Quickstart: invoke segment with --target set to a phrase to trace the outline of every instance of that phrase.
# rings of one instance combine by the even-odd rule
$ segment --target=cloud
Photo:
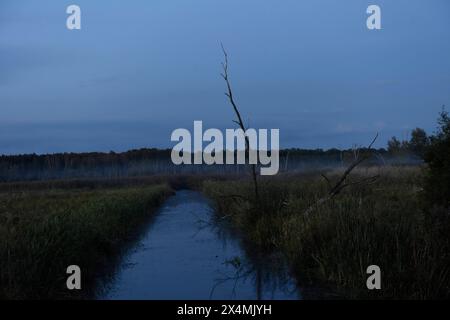
[[[7,83],[14,77],[22,73],[30,72],[32,69],[45,66],[53,62],[48,53],[38,48],[22,47],[12,47],[0,46],[0,85]]]
[[[338,133],[350,133],[355,131],[354,127],[353,126],[348,124],[344,124],[340,123],[341,124],[338,124],[335,131]]]

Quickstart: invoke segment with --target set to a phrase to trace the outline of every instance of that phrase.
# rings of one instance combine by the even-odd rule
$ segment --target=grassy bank
[[[230,181],[206,181],[202,188],[216,203],[219,210],[230,218],[247,236],[249,240],[265,249],[282,251],[290,263],[301,286],[319,286],[326,292],[331,291],[343,298],[416,298],[420,299],[449,297],[450,274],[449,259],[450,248],[448,231],[450,226],[448,213],[443,210],[424,208],[421,199],[421,170],[417,168],[386,168],[359,169],[353,176],[370,176],[374,173],[380,174],[381,178],[373,184],[348,188],[341,194],[313,210],[308,216],[304,214],[308,207],[327,193],[327,183],[319,174],[297,175],[283,175],[260,180],[261,193],[258,205],[253,205],[251,200],[253,192],[251,182],[246,180]],[[382,290],[369,291],[366,286],[366,267],[374,264],[381,267]],[[340,172],[329,172],[330,180],[336,179]]]
[[[150,217],[153,210],[171,193],[171,189],[165,184],[147,186],[122,186],[118,188],[98,188],[91,190],[67,188],[61,189],[32,190],[26,191],[23,186],[17,191],[1,191],[0,196],[0,298],[6,299],[45,298],[83,298],[91,296],[96,277],[112,263],[122,247],[135,233],[136,229]],[[79,265],[82,272],[82,291],[70,291],[66,289],[66,268],[70,265]]]

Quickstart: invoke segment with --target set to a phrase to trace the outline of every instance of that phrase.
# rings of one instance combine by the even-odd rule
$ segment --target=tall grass
[[[0,193],[0,298],[13,299],[86,298],[93,294],[95,278],[116,255],[120,248],[133,234],[134,230],[151,215],[151,211],[158,206],[171,191],[167,185],[159,185],[88,191],[76,190],[56,190],[9,192]],[[69,291],[66,287],[66,268],[70,265],[79,265],[82,272],[82,291]]]
[[[381,174],[381,179],[372,185],[351,188],[332,200],[318,207],[308,217],[303,214],[310,205],[327,193],[327,184],[318,174],[298,175],[286,175],[273,179],[262,179],[260,203],[256,206],[246,199],[251,199],[252,189],[250,181],[208,181],[202,186],[206,193],[214,199],[220,211],[229,216],[232,221],[244,231],[249,240],[267,250],[277,250],[283,253],[292,266],[301,286],[313,286],[322,288],[323,293],[330,291],[342,298],[372,298],[417,299],[448,298],[450,285],[450,267],[449,214],[443,210],[429,210],[422,205],[421,172],[420,168],[387,168],[359,169],[356,175],[372,175],[374,170]],[[366,270],[369,265],[377,265],[381,268],[382,290],[368,290],[366,286],[367,275]],[[332,178],[334,173],[328,173]]]

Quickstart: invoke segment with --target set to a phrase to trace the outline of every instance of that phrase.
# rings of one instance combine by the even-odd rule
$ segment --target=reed
[[[305,215],[305,211],[328,191],[327,182],[317,174],[289,174],[260,181],[260,202],[256,210],[251,204],[252,186],[250,179],[237,181],[206,181],[202,188],[215,202],[219,211],[241,229],[248,239],[265,250],[275,250],[283,253],[291,265],[301,287],[319,287],[321,292],[345,298],[421,299],[448,298],[450,290],[450,242],[449,238],[450,220],[447,212],[443,209],[429,209],[424,206],[422,184],[422,169],[417,167],[382,167],[378,168],[361,168],[354,172],[352,178],[357,180],[370,176],[375,172],[381,177],[372,184],[351,186],[338,196],[314,208],[312,214]],[[374,264],[380,266],[382,274],[382,289],[370,291],[366,286],[366,267]],[[328,179],[339,179],[341,172],[327,172]]]
[[[150,217],[153,210],[172,192],[166,183],[148,186],[140,186],[91,190],[91,191],[72,189],[51,189],[39,191],[0,192],[0,299],[55,299],[88,298],[94,294],[97,276],[116,258],[122,246],[133,236],[137,228]],[[66,268],[70,265],[79,265],[82,271],[82,291],[69,291],[66,287]]]

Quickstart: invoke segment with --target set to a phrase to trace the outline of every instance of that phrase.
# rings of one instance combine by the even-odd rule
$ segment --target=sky
[[[319,148],[346,148],[356,145],[367,145],[376,133],[381,133],[376,146],[383,147],[392,135],[405,139],[413,128],[422,127],[430,133],[436,128],[436,118],[443,105],[450,105],[450,1],[446,0],[281,0],[107,0],[19,0],[0,0],[0,154],[106,151],[120,151],[147,147],[170,148],[177,143],[170,141],[171,132],[178,128],[193,129],[193,120],[202,120],[204,128],[234,128],[234,114],[224,94],[226,87],[220,75],[223,58],[220,42],[229,53],[229,71],[235,97],[248,126],[253,128],[280,129],[280,147]],[[381,6],[382,30],[367,30],[367,7],[372,4]],[[72,4],[80,5],[82,30],[68,30],[66,8]]]

